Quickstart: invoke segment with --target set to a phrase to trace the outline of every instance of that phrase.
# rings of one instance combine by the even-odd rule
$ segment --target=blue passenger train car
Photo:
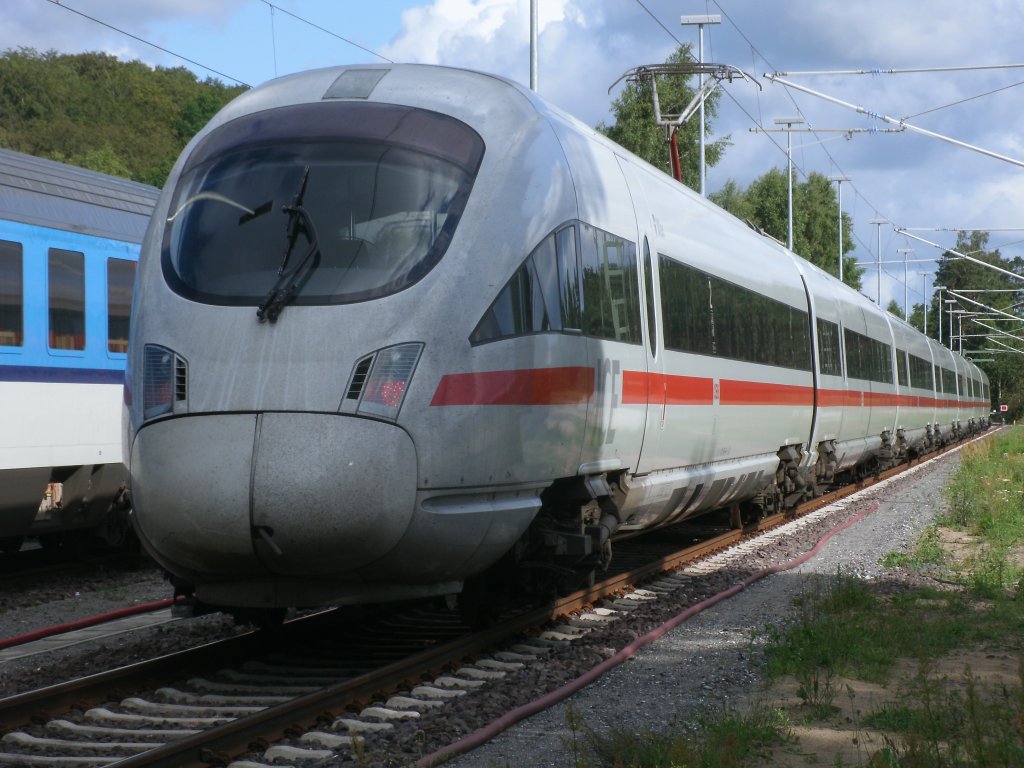
[[[45,542],[71,531],[91,530],[108,539],[116,538],[124,531],[124,516],[111,505],[125,477],[120,437],[123,389],[131,300],[139,247],[159,190],[146,185],[7,150],[0,150],[0,459],[0,551],[17,550],[26,536],[40,536]]]

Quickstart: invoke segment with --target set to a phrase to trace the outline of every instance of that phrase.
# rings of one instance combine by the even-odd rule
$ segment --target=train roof
[[[5,149],[0,149],[0,219],[63,230],[140,244],[160,192],[157,188],[125,179]]]

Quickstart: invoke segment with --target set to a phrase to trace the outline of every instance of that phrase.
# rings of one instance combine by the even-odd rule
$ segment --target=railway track
[[[513,613],[491,628],[473,633],[448,608],[414,606],[365,612],[349,610],[328,611],[288,623],[279,633],[256,633],[0,701],[0,765],[151,766],[232,765],[243,768],[282,758],[296,764],[327,759],[338,750],[358,750],[366,737],[395,732],[496,679],[536,663],[594,628],[609,624],[659,595],[677,589],[683,579],[662,575],[728,547],[756,533],[750,530],[725,530],[677,551],[646,553],[647,562],[633,567],[634,554],[627,554],[628,567],[600,583],[541,608]],[[797,512],[801,517],[871,484],[864,482],[813,500]],[[793,518],[779,515],[759,521],[757,532],[769,531]],[[883,480],[907,469],[906,465],[879,476]],[[257,758],[232,762],[239,755],[255,753]]]

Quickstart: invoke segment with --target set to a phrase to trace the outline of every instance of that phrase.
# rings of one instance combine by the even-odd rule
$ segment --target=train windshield
[[[192,154],[175,188],[164,232],[162,262],[165,277],[176,293],[204,303],[261,306],[276,292],[283,303],[318,305],[364,301],[400,291],[422,278],[441,259],[455,232],[483,155],[483,142],[470,127],[445,115],[392,105],[346,102],[323,102],[261,112],[230,122],[208,135]]]

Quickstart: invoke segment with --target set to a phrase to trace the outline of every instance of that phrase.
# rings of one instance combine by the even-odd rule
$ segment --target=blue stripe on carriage
[[[14,366],[0,365],[0,382],[43,383],[106,384],[123,385],[125,377],[124,369],[106,369],[36,366]]]

